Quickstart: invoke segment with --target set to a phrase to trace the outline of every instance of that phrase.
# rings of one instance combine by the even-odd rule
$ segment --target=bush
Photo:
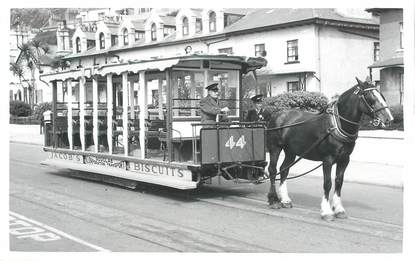
[[[40,120],[42,117],[44,112],[48,110],[52,110],[52,103],[48,102],[44,102],[46,103],[41,103],[34,108],[33,117],[35,119]]]
[[[384,128],[383,129],[388,130],[404,130],[403,111],[403,106],[401,105],[396,105],[390,107],[391,112],[394,118],[390,125]],[[371,123],[372,119],[368,116],[364,115],[361,122],[360,129],[361,130],[371,130],[382,129],[381,127],[379,126],[373,126]]]
[[[14,116],[20,116],[18,117],[24,116],[28,116],[30,115],[32,111],[29,104],[26,103],[21,101],[10,101],[10,114]]]
[[[324,110],[328,103],[328,98],[323,94],[318,92],[297,91],[293,92],[289,92],[283,93],[272,97],[264,98],[264,109],[268,111],[277,111],[289,109],[297,109],[309,111],[320,111]]]

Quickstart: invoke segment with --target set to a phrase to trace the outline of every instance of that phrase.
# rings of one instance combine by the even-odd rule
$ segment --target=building
[[[303,90],[324,92],[328,97],[337,95],[354,85],[356,77],[364,79],[368,76],[367,65],[373,63],[379,27],[378,20],[373,18],[370,14],[363,11],[330,9],[224,9],[181,9],[174,13],[161,12],[155,8],[142,19],[126,16],[109,20],[102,20],[91,27],[84,24],[82,30],[78,27],[72,39],[74,48],[72,54],[65,57],[72,65],[71,69],[80,66],[103,65],[116,57],[122,61],[167,57],[184,53],[185,48],[190,48],[192,53],[223,53],[248,56],[266,56],[269,65],[258,73],[260,91],[270,96],[287,91]]]
[[[370,64],[369,69],[375,75],[374,80],[378,81],[380,86],[381,91],[385,97],[389,105],[403,105],[404,99],[404,64],[403,57],[404,53],[403,38],[403,9],[395,8],[374,8],[372,9],[367,9],[367,11],[372,13],[380,18],[380,23],[379,42],[377,45],[378,52],[374,53],[375,58],[375,62]]]

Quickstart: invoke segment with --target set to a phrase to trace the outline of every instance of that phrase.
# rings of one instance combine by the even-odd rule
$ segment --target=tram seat
[[[56,146],[61,147],[68,146],[69,143],[67,135],[68,127],[68,121],[67,117],[56,117],[55,122],[55,129],[56,139]]]

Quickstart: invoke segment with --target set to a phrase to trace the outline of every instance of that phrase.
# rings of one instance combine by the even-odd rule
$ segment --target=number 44
[[[235,144],[234,137],[232,136],[230,137],[225,144],[225,147],[230,147],[228,148],[233,149],[235,147],[240,147],[242,150],[245,145],[246,145],[246,142],[244,136],[243,134],[238,140]]]

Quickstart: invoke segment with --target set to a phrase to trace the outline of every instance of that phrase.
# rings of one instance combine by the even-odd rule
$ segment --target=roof
[[[394,67],[399,67],[404,65],[403,57],[395,57],[390,59],[382,60],[378,61],[373,64],[368,67],[370,68],[377,68]]]
[[[137,20],[131,21],[131,22],[135,29],[136,30],[141,31],[145,31],[144,24],[145,20],[139,19],[141,20]]]
[[[174,19],[177,19],[173,16],[160,16],[160,18],[163,22],[166,25],[175,26],[176,24],[176,20]]]
[[[220,37],[235,34],[244,33],[248,30],[258,31],[260,29],[270,27],[273,29],[279,28],[282,26],[316,22],[316,19],[320,19],[326,22],[333,22],[335,26],[339,22],[350,23],[354,25],[361,25],[364,31],[368,31],[366,26],[372,26],[372,29],[379,27],[377,19],[366,19],[346,17],[340,14],[334,9],[318,9],[302,8],[298,9],[278,8],[273,9],[265,8],[260,9],[249,9],[247,14],[236,22],[225,28],[224,31],[211,33],[207,35],[197,34],[177,40],[174,33],[163,39],[156,42],[144,43],[141,41],[130,46],[120,47],[113,46],[105,51],[112,51],[143,47],[160,44],[164,45],[169,44],[174,44],[181,41],[198,41],[201,37],[207,38]],[[74,54],[64,57],[69,59],[78,57],[96,55],[102,53],[100,50],[90,50],[79,54]],[[368,37],[377,38],[377,34],[369,34],[357,29],[359,28],[353,28],[359,32],[352,32]],[[160,16],[163,21],[175,24],[175,17],[171,16]],[[347,27],[342,27],[342,30],[347,30]]]
[[[224,8],[224,13],[229,14],[241,15],[245,15],[253,10],[255,10],[255,9],[239,8]]]
[[[378,25],[377,19],[366,19],[346,17],[338,13],[333,9],[326,8],[322,9],[298,8],[276,8],[272,9],[266,8],[261,8],[248,13],[237,22],[232,24],[223,31],[226,32],[231,32],[247,30],[262,27],[277,25],[287,24],[305,20],[316,19],[331,20],[345,22],[366,24],[373,25]]]

